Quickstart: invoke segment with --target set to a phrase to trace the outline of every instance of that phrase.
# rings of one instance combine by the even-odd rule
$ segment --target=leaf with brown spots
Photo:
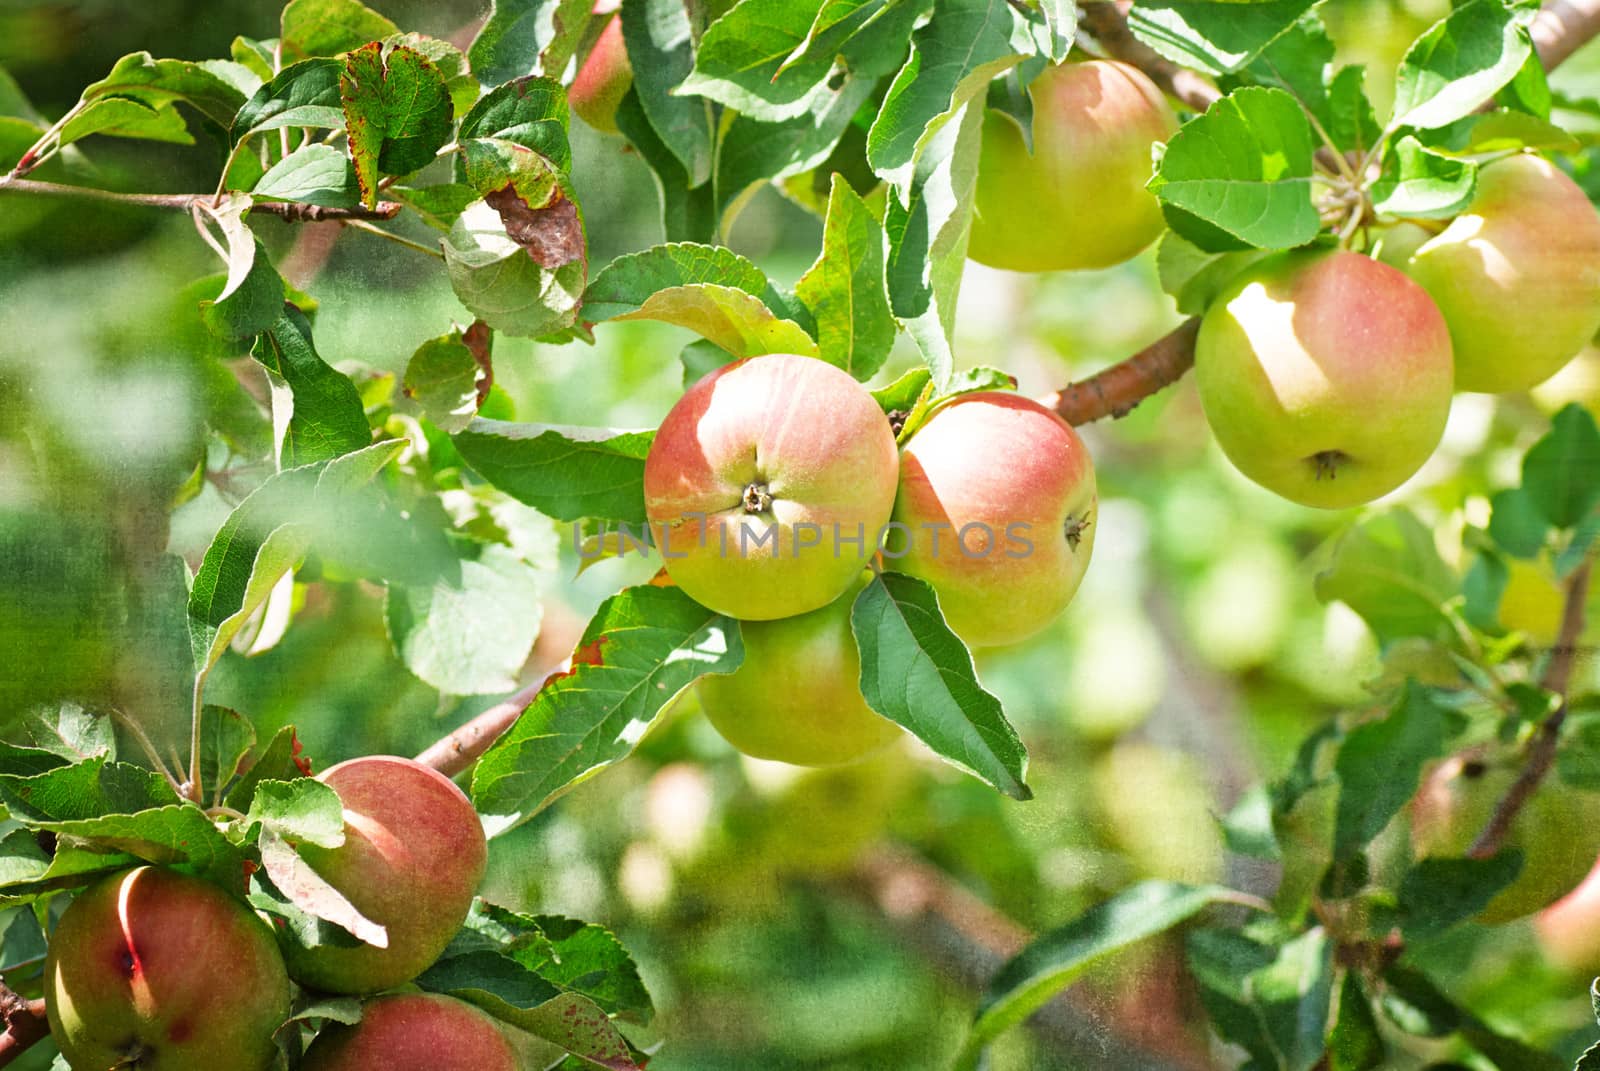
[[[349,53],[339,82],[350,151],[364,202],[371,208],[376,202],[378,174],[406,175],[423,168],[450,138],[454,111],[445,78],[434,64],[414,49],[374,42]]]

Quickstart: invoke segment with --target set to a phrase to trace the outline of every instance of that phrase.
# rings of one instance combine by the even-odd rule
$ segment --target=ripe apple
[[[606,23],[591,50],[580,66],[567,94],[571,110],[594,129],[606,133],[618,133],[615,117],[618,106],[632,85],[632,70],[624,40],[620,16],[615,13],[618,4],[602,0],[593,8],[595,15],[606,15]]]
[[[1454,346],[1457,390],[1499,392],[1524,390],[1550,377],[1592,340],[1600,326],[1600,218],[1582,190],[1560,170],[1535,155],[1519,155],[1493,162],[1480,170],[1477,190],[1469,209],[1412,255],[1407,272],[1428,291],[1445,317]]]
[[[1547,960],[1559,968],[1570,973],[1589,975],[1600,969],[1600,863],[1597,864],[1577,887],[1541,912],[1534,921],[1538,943]]]
[[[392,756],[366,756],[335,765],[317,777],[339,794],[345,817],[345,843],[334,849],[302,845],[301,856],[322,878],[341,892],[366,918],[387,928],[388,946],[323,944],[307,948],[287,938],[285,950],[291,976],[307,986],[335,993],[369,993],[394,986],[416,977],[437,958],[464,922],[486,866],[487,848],[481,822],[466,796],[445,775],[409,759]]]
[[[1225,454],[1247,477],[1295,503],[1322,508],[1343,508],[1367,502],[1398,487],[1426,461],[1442,437],[1450,405],[1452,385],[1451,345],[1444,319],[1426,293],[1401,272],[1361,254],[1345,251],[1299,251],[1276,255],[1251,266],[1225,288],[1204,316],[1196,345],[1196,379],[1207,420]]]
[[[270,929],[245,905],[216,885],[166,869],[143,866],[105,878],[79,895],[63,913],[50,941],[43,984],[51,1032],[68,1062],[77,1069],[135,1067],[152,1071],[191,1071],[224,1067],[247,1071],[264,1071],[278,1056],[272,1035],[290,1014],[289,979]]]
[[[746,755],[804,766],[823,766],[848,762],[884,747],[900,735],[900,726],[869,709],[859,687],[861,665],[850,621],[853,602],[872,575],[863,571],[860,580],[826,607],[781,620],[740,622],[745,652],[744,662],[733,674],[705,676],[696,686],[706,716],[723,737]]]
[[[905,445],[893,529],[885,548],[885,567],[927,580],[934,588],[948,625],[970,646],[1011,644],[1039,632],[1065,609],[1080,584],[1092,553],[1097,517],[1096,485],[1091,459],[1077,434],[1054,412],[1027,398],[1004,391],[963,394],[939,408]]]
[[[1169,139],[1178,126],[1175,114],[1157,87],[1140,70],[1119,62],[1095,60],[1045,68],[1027,87],[1033,108],[1031,153],[1017,120],[993,109],[985,115],[969,257],[992,267],[1031,272],[1104,268],[1129,260],[1156,239],[1165,227],[1157,198],[1145,187],[1153,172],[1152,147]]]
[[[1488,904],[1477,920],[1490,924],[1508,922],[1544,908],[1577,886],[1600,855],[1600,793],[1588,793],[1546,780],[1516,817],[1503,846],[1521,850],[1524,864],[1519,875]],[[1412,852],[1415,858],[1462,856],[1468,850],[1521,770],[1517,764],[1469,753],[1441,761],[1428,773],[1410,806]]]
[[[519,1071],[518,1055],[496,1019],[473,1005],[448,996],[426,993],[402,993],[377,997],[362,1004],[362,1019],[355,1025],[331,1024],[320,1032],[305,1053],[302,1071]]]
[[[649,450],[644,473],[645,509],[669,576],[687,594],[714,611],[745,620],[772,620],[822,608],[840,596],[872,557],[893,505],[898,469],[895,438],[885,414],[864,388],[840,369],[811,357],[769,354],[725,365],[698,381],[669,412]]]

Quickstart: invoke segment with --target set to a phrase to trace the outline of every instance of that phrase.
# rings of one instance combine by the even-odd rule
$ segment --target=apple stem
[[[1561,627],[1541,681],[1542,687],[1560,697],[1559,705],[1542,723],[1529,748],[1526,765],[1496,807],[1490,819],[1467,853],[1469,858],[1484,859],[1494,856],[1500,849],[1515,819],[1553,767],[1561,730],[1568,713],[1566,694],[1581,633],[1585,622],[1585,606],[1590,585],[1592,560],[1587,558],[1568,578]]]

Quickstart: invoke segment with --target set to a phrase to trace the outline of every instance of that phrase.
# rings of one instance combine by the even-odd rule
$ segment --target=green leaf
[[[424,342],[409,359],[403,379],[404,393],[418,404],[429,421],[447,433],[463,431],[476,415],[479,402],[479,380],[484,370],[463,339],[462,332],[458,329],[448,334]]]
[[[1499,547],[1514,557],[1530,559],[1536,556],[1544,547],[1549,531],[1549,525],[1533,495],[1527,489],[1519,487],[1498,492],[1492,496],[1489,533]]]
[[[202,784],[212,791],[220,791],[238,772],[242,761],[256,742],[255,731],[250,721],[232,709],[206,703],[202,711],[200,771]]]
[[[307,843],[330,849],[341,847],[345,839],[345,822],[340,798],[335,790],[315,778],[299,777],[292,780],[260,780],[255,784],[245,822],[247,826],[259,823],[265,829],[294,843]]]
[[[492,195],[508,187],[531,209],[547,208],[563,196],[561,173],[554,163],[539,153],[510,140],[495,138],[472,138],[460,143],[463,172],[468,183],[499,210],[503,207]],[[502,220],[509,226],[510,222],[501,210]]]
[[[570,673],[551,679],[513,726],[477,761],[471,792],[480,812],[497,818],[490,826],[497,832],[533,814],[582,779],[626,756],[666,704],[705,673],[732,673],[743,660],[743,648],[735,622],[698,605],[676,588],[643,586],[626,589],[604,601],[584,632]]]
[[[392,186],[386,192],[388,196],[412,209],[429,225],[446,233],[465,210],[480,199],[478,191],[463,183],[443,183],[421,187]]]
[[[1369,999],[1356,972],[1346,971],[1340,987],[1336,1020],[1329,1034],[1327,1047],[1328,1071],[1375,1071],[1385,1065],[1386,1049]]]
[[[334,207],[354,207],[359,201],[359,191],[351,161],[346,155],[333,147],[319,144],[309,144],[295,150],[272,166],[257,182],[251,192],[258,199],[286,201]]]
[[[538,337],[562,331],[574,325],[587,271],[585,259],[571,260],[554,269],[545,268],[508,233],[500,213],[485,201],[467,208],[452,226],[443,246],[452,287],[463,304],[479,319],[498,332],[517,337]]]
[[[105,78],[86,87],[80,99],[86,103],[114,97],[135,101],[155,111],[166,111],[179,102],[187,103],[208,118],[226,128],[245,101],[244,95],[228,81],[199,63],[174,59],[155,59],[149,52],[138,52],[120,58]]]
[[[1383,645],[1408,636],[1433,636],[1450,627],[1441,607],[1457,594],[1458,578],[1439,556],[1430,529],[1405,509],[1393,509],[1364,520],[1348,529],[1334,544],[1330,565],[1315,578],[1315,593],[1324,602],[1343,601],[1367,622]]]
[[[921,579],[891,572],[878,575],[862,591],[852,607],[851,624],[860,651],[862,692],[871,709],[909,730],[946,761],[988,783],[1013,799],[1028,800],[1032,794],[1025,782],[1027,753],[1014,729],[1005,718],[998,700],[978,683],[971,654],[944,622],[933,588]]]
[[[1157,267],[1162,289],[1174,298],[1179,312],[1192,316],[1203,315],[1218,294],[1248,266],[1269,254],[1263,250],[1250,250],[1227,252],[1211,252],[1201,248],[1173,231],[1166,231],[1157,246]]]
[[[1129,12],[1128,25],[1136,36],[1160,54],[1180,64],[1216,76],[1240,70],[1288,30],[1312,7],[1316,0],[1261,0],[1249,3],[1184,0],[1142,0]]]
[[[680,0],[622,0],[620,15],[626,47],[633,70],[633,93],[655,135],[684,168],[688,179],[686,187],[698,186],[710,178],[713,158],[713,130],[709,103],[699,97],[678,95],[674,92],[694,68],[694,44],[687,10]]]
[[[832,0],[822,5],[794,0],[742,0],[707,29],[696,52],[694,69],[677,91],[681,94],[696,94],[718,102],[763,123],[786,121],[813,110],[818,94],[832,94],[826,83],[846,70],[870,82],[894,69],[903,57],[912,19],[920,5],[902,0]]]
[[[633,959],[614,934],[598,925],[555,915],[526,915],[480,901],[476,901],[461,934],[445,954],[478,946],[494,948],[563,991],[577,992],[591,1000],[609,1015],[620,1015],[637,1022],[648,1023],[654,1011]]]
[[[441,959],[417,981],[425,989],[447,993],[481,1007],[490,1014],[583,1059],[583,1063],[616,1071],[640,1071],[626,1040],[600,1008],[582,994],[559,991],[503,954],[485,950]]]
[[[1038,938],[1000,969],[984,995],[957,1068],[975,1068],[983,1048],[996,1037],[1021,1022],[1104,958],[1183,923],[1210,905],[1232,898],[1227,889],[1153,881],[1139,884],[1096,906],[1065,925]]]
[[[914,167],[910,189],[903,199],[890,190],[884,226],[890,247],[885,272],[893,311],[917,343],[937,387],[945,384],[954,373],[955,361],[952,346],[956,306],[970,232],[983,120],[982,102],[968,102],[956,120],[944,126],[928,144]]]
[[[761,299],[738,288],[714,284],[695,283],[661,290],[649,296],[637,310],[609,317],[613,320],[656,320],[689,329],[737,357],[743,358],[772,353],[795,354],[818,357],[817,343],[793,320],[779,319]]]
[[[283,315],[284,285],[259,241],[245,223],[243,217],[250,205],[250,199],[242,194],[229,194],[222,206],[206,209],[207,214],[222,232],[227,256],[227,279],[215,300],[201,303],[203,321],[214,334],[231,339],[247,338],[266,330]]]
[[[718,207],[714,182],[709,177],[699,182],[692,182],[689,171],[653,126],[644,109],[637,91],[631,87],[617,107],[616,120],[619,131],[649,167],[661,199],[661,214],[665,240],[669,242],[711,242],[718,234]]]
[[[931,374],[925,369],[918,367],[906,372],[889,384],[870,392],[886,413],[900,412],[907,413],[920,401],[932,396]]]
[[[1515,8],[1498,0],[1467,0],[1418,38],[1406,52],[1396,75],[1395,99],[1390,129],[1406,126],[1426,129],[1442,126],[1472,113],[1515,77],[1533,50],[1527,27],[1534,11],[1529,8]]]
[[[533,73],[559,78],[582,40],[591,17],[592,3],[585,0],[494,0],[489,16],[468,51],[473,71],[485,86],[496,86]]]
[[[643,526],[646,520],[643,492],[644,462],[655,433],[562,427],[478,419],[451,439],[465,462],[494,486],[557,520],[572,521],[590,517]]]
[[[1600,437],[1594,416],[1579,403],[1568,403],[1552,420],[1551,430],[1530,449],[1523,462],[1523,490],[1529,497],[1529,502],[1555,528],[1572,528],[1586,518],[1600,501]]]
[[[914,33],[912,53],[890,87],[868,137],[868,160],[875,171],[904,195],[915,185],[919,160],[941,129],[962,116],[961,107],[983,91],[992,79],[1033,52],[1029,24],[1007,0],[934,0],[933,17]]]
[[[390,586],[385,603],[388,633],[397,652],[411,673],[446,695],[468,695],[511,692],[517,685],[517,675],[528,659],[542,619],[542,589],[538,572],[509,547],[485,545],[475,560],[463,560],[457,577],[440,577],[430,588]]]
[[[282,10],[280,34],[282,56],[285,63],[292,64],[308,57],[338,55],[398,33],[399,29],[393,22],[355,0],[291,0]]]
[[[1364,70],[1358,66],[1335,67],[1335,47],[1316,9],[1310,10],[1240,72],[1257,84],[1281,87],[1299,100],[1319,123],[1339,150],[1364,154],[1378,143],[1382,133],[1364,91]]]
[[[193,144],[194,140],[183,117],[175,108],[150,106],[138,100],[115,97],[107,97],[95,101],[64,124],[58,134],[59,144],[65,146],[94,134],[181,144]]]
[[[765,273],[749,260],[725,247],[683,242],[666,244],[618,257],[601,270],[590,283],[584,294],[582,311],[585,321],[601,322],[638,311],[659,291],[695,284],[708,283],[738,289],[755,296],[763,295],[769,284]]]
[[[1436,935],[1479,914],[1499,892],[1515,880],[1524,863],[1522,852],[1509,848],[1486,860],[1463,858],[1429,858],[1418,861],[1406,873],[1399,888],[1399,907],[1402,917],[1402,930],[1407,938],[1418,939]]]
[[[351,157],[365,202],[370,208],[376,204],[378,175],[407,175],[431,163],[437,151],[451,138],[453,106],[444,78],[436,66],[418,52],[402,45],[387,49],[375,41],[352,52],[346,59],[340,86]]]
[[[1462,211],[1471,201],[1476,188],[1477,164],[1431,151],[1409,134],[1394,144],[1385,159],[1382,173],[1372,187],[1373,208],[1381,214],[1407,217],[1450,218]]]
[[[191,643],[197,675],[203,678],[253,611],[263,603],[281,576],[297,565],[311,543],[313,532],[305,517],[319,498],[335,497],[367,482],[405,446],[403,442],[390,441],[376,444],[328,463],[320,462],[285,470],[271,477],[234,509],[211,542],[192,583],[188,606]]]
[[[61,837],[80,838],[102,848],[125,853],[146,861],[163,865],[183,865],[212,883],[241,892],[244,886],[244,857],[238,848],[223,835],[199,807],[187,802],[130,813],[109,813],[79,819],[29,822],[36,828],[52,831]]]
[[[896,326],[888,301],[884,271],[885,238],[882,227],[861,198],[836,173],[830,195],[820,256],[796,284],[796,294],[816,319],[819,356],[862,381],[870,379],[882,366],[895,339]]]
[[[1283,941],[1259,940],[1249,934],[1231,930],[1201,930],[1189,935],[1188,962],[1200,985],[1201,1000],[1218,1035],[1244,1048],[1255,1060],[1251,1067],[1270,1067],[1290,1071],[1310,1071],[1323,1058],[1333,982],[1333,943],[1320,927]]]
[[[360,397],[352,380],[327,364],[315,350],[308,320],[296,306],[282,303],[277,320],[259,338],[252,355],[287,386],[292,406],[278,454],[285,469],[345,455],[368,446],[373,438]]]
[[[225,805],[235,810],[247,812],[253,806],[255,793],[260,784],[266,781],[279,781],[296,780],[307,775],[307,771],[298,766],[297,758],[300,748],[293,726],[285,726],[278,731],[248,764],[236,783],[230,788],[224,801]]]
[[[339,85],[343,64],[331,58],[317,58],[303,61],[287,67],[260,87],[233,118],[230,137],[234,143],[260,131],[290,127],[338,129],[345,124]]]
[[[1169,142],[1148,185],[1160,199],[1170,227],[1201,248],[1212,252],[1251,248],[1286,248],[1304,244],[1316,236],[1322,226],[1311,198],[1312,136],[1309,124],[1295,99],[1282,90],[1249,86],[1235,91],[1183,125]]]
[[[72,762],[98,757],[112,760],[117,756],[114,723],[110,716],[94,713],[74,703],[66,702],[50,708],[36,708],[22,715],[20,728],[32,746]]]
[[[1348,732],[1339,750],[1335,765],[1340,784],[1334,839],[1335,854],[1341,858],[1350,858],[1373,840],[1416,793],[1424,764],[1442,753],[1445,733],[1445,712],[1422,686],[1410,681],[1396,705],[1381,718],[1365,721]]]
[[[725,236],[740,208],[762,184],[824,167],[846,133],[862,136],[850,123],[872,94],[876,81],[853,72],[826,83],[809,97],[809,109],[794,118],[771,124],[738,114],[724,131],[717,158],[717,195],[723,218],[722,229]]]
[[[477,138],[494,138],[512,142],[530,148],[550,161],[564,173],[571,168],[571,153],[568,140],[569,112],[565,91],[559,84],[548,78],[524,78],[495,89],[478,101],[463,118],[458,136],[461,141]]]

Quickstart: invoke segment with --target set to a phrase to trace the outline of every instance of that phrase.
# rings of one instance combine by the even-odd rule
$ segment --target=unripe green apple
[[[330,1024],[319,1033],[306,1052],[301,1071],[519,1071],[516,1052],[496,1019],[473,1005],[445,995],[425,993],[401,993],[374,998],[362,1004],[362,1019],[355,1025]]]
[[[1157,198],[1145,188],[1153,172],[1153,145],[1165,142],[1177,128],[1176,115],[1159,90],[1140,70],[1120,62],[1095,60],[1048,67],[1027,87],[1032,103],[1032,152],[1016,119],[992,109],[985,116],[969,256],[980,263],[1010,270],[1031,272],[1104,268],[1129,260],[1156,239],[1165,227]]]
[[[712,610],[744,620],[773,620],[822,608],[840,596],[872,557],[893,505],[898,471],[895,436],[884,413],[867,391],[845,372],[816,358],[769,354],[726,365],[696,382],[670,411],[651,445],[644,471],[645,509],[669,576],[687,594]]]
[[[1432,296],[1447,321],[1454,346],[1457,390],[1500,392],[1524,390],[1552,376],[1600,331],[1600,217],[1582,190],[1560,170],[1538,156],[1518,154],[1481,168],[1476,193],[1469,209],[1414,253],[1407,270]]]
[[[1355,252],[1302,251],[1279,254],[1252,265],[1224,289],[1204,316],[1196,345],[1196,379],[1207,420],[1225,454],[1245,476],[1295,503],[1322,508],[1343,508],[1368,502],[1398,487],[1428,459],[1444,433],[1452,392],[1451,342],[1444,320],[1426,293],[1400,271]]]
[[[1519,875],[1488,904],[1477,920],[1491,925],[1508,922],[1544,908],[1579,885],[1600,854],[1600,793],[1588,793],[1546,780],[1520,810],[1502,846],[1521,850],[1524,862]],[[1464,856],[1520,773],[1519,764],[1469,755],[1456,755],[1437,764],[1427,775],[1410,806],[1412,852],[1415,858]]]
[[[1591,975],[1600,968],[1600,862],[1577,887],[1540,913],[1535,921],[1535,929],[1539,945],[1547,960],[1562,970],[1576,974]]]
[[[80,894],[64,913],[50,938],[43,986],[51,1032],[70,1066],[79,1069],[137,1068],[141,1071],[262,1071],[274,1062],[277,1052],[272,1035],[289,1016],[289,979],[270,929],[244,904],[216,885],[169,870],[146,866],[109,876]]]
[[[568,91],[568,99],[571,110],[590,126],[602,132],[614,134],[618,132],[615,116],[620,102],[632,86],[632,70],[624,40],[620,16],[608,13],[604,28],[581,65]],[[603,2],[595,5],[594,11],[598,15],[616,11],[616,4]]]
[[[860,660],[850,621],[853,602],[872,575],[864,571],[860,580],[826,607],[781,620],[740,622],[745,654],[741,667],[732,674],[704,676],[697,685],[700,701],[709,720],[725,739],[747,755],[804,766],[825,766],[851,761],[883,747],[901,735],[900,727],[869,708],[860,690]]]
[[[1412,221],[1401,221],[1382,228],[1377,235],[1377,243],[1374,252],[1377,260],[1402,271],[1408,270],[1410,258],[1423,245],[1434,237],[1436,232]]]
[[[345,843],[332,849],[306,844],[299,849],[304,860],[368,919],[387,928],[387,946],[323,944],[307,948],[286,938],[285,952],[291,975],[302,984],[325,991],[352,994],[374,992],[411,980],[431,965],[462,926],[486,867],[487,849],[481,821],[461,789],[440,773],[412,760],[394,756],[366,756],[335,765],[317,777],[339,795],[345,816]]]
[[[1079,586],[1091,556],[1098,517],[1095,478],[1091,460],[1079,436],[1054,412],[1027,398],[1003,391],[965,394],[940,407],[904,446],[894,528],[885,546],[885,567],[924,579],[934,587],[947,624],[970,646],[1013,644],[1039,632],[1065,609]]]

